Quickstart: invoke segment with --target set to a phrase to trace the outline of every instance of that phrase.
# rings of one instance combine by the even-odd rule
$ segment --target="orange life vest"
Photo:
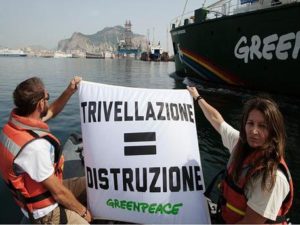
[[[232,177],[234,165],[232,162],[227,169],[224,180],[222,181],[221,186],[222,195],[223,197],[221,201],[221,213],[223,221],[226,223],[234,224],[241,220],[244,216],[246,212],[247,204],[247,199],[244,193],[244,189],[248,181],[257,169],[251,167],[252,163],[256,161],[261,155],[260,153],[256,153],[254,152],[247,157],[243,162],[242,171],[238,182],[235,182]],[[285,216],[291,207],[294,193],[293,188],[293,183],[287,166],[284,159],[280,159],[279,167],[285,175],[289,183],[290,191],[289,193],[283,202],[278,214],[276,221],[267,221],[267,223],[286,223]]]
[[[14,198],[18,205],[30,213],[34,210],[46,207],[56,202],[49,191],[41,184],[31,179],[31,178],[26,172],[19,171],[14,161],[27,144],[38,138],[43,138],[49,141],[55,147],[55,156],[54,165],[55,174],[62,183],[62,170],[64,161],[61,150],[59,140],[50,133],[47,124],[39,120],[18,116],[12,111],[9,122],[4,126],[0,138],[0,171],[4,180],[5,180],[13,194]]]

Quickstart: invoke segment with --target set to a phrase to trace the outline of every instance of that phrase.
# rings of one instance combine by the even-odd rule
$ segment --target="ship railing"
[[[241,4],[240,0],[220,0],[215,3],[205,7],[201,7],[207,12],[205,19],[205,21],[225,16],[237,14],[245,12],[253,11],[265,8],[275,7],[279,6],[283,4],[288,4],[296,2],[300,2],[300,0],[244,0],[244,4]],[[195,11],[191,11],[174,18],[171,22],[171,30],[184,25],[191,24],[195,23]]]
[[[171,25],[171,29],[174,28],[184,25],[185,22],[186,24],[188,20],[188,23],[194,23],[194,10],[192,11],[190,11],[183,14],[172,19],[170,23]],[[183,19],[184,17],[184,21]]]
[[[222,15],[226,16],[227,15],[232,15],[245,12],[253,11],[261,9],[275,7],[279,6],[283,4],[289,4],[295,2],[299,2],[300,0],[243,0],[242,2],[239,0],[228,0],[226,1],[222,0],[205,8],[208,10],[214,12],[210,15],[216,14],[214,13],[218,12]],[[212,17],[207,17],[207,19],[212,19],[216,17],[210,16]]]

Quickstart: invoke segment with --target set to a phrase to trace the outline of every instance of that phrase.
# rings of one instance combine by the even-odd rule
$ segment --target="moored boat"
[[[0,56],[16,57],[23,57],[27,56],[26,52],[25,54],[24,51],[17,49],[19,50],[5,49],[0,49]]]
[[[159,45],[151,45],[150,48],[150,60],[153,61],[161,61],[161,56],[163,52],[163,50],[160,45],[160,43],[157,44]]]
[[[105,55],[101,53],[96,53],[86,52],[86,58],[91,59],[104,59],[105,57]]]
[[[149,43],[148,50],[147,52],[142,52],[141,56],[141,60],[146,61],[161,61],[162,56],[163,52],[163,50],[160,45],[161,44],[155,45],[150,45]]]
[[[210,6],[195,10],[194,14],[184,20],[183,24],[173,22],[171,32],[173,44],[176,69],[176,73],[181,76],[193,76],[210,82],[233,85],[246,88],[295,95],[300,95],[300,76],[297,75],[300,70],[299,56],[300,46],[300,4],[299,0],[295,1],[261,0],[257,1],[253,0],[243,0],[237,6],[231,1],[222,0]]]
[[[72,58],[72,54],[59,51],[57,51],[55,52],[53,57],[56,58]]]

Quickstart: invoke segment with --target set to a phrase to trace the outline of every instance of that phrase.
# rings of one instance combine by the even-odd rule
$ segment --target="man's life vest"
[[[33,180],[27,173],[20,170],[14,162],[15,158],[21,153],[27,144],[39,138],[43,138],[50,142],[54,146],[55,150],[54,168],[55,174],[62,183],[62,172],[64,159],[63,159],[61,150],[59,140],[50,133],[47,124],[41,121],[16,115],[13,110],[10,119],[8,123],[4,127],[0,137],[0,171],[4,180],[8,185],[13,194],[14,198],[19,206],[28,211],[29,215],[32,215],[33,210],[43,208],[55,203],[56,202],[49,191],[40,183]]]
[[[221,204],[221,216],[225,223],[229,223],[231,224],[236,223],[242,219],[246,213],[247,203],[247,199],[244,193],[245,187],[247,183],[251,177],[257,170],[256,168],[252,168],[252,164],[262,155],[259,153],[255,153],[255,152],[251,154],[244,160],[241,173],[238,182],[235,182],[232,177],[234,165],[234,162],[229,165],[226,172],[225,177],[221,184],[222,197]],[[276,221],[267,220],[266,223],[281,223],[285,224],[286,222],[285,216],[291,207],[294,193],[293,188],[293,183],[287,166],[284,160],[285,159],[281,159],[278,167],[286,176],[289,183],[290,191],[289,193],[283,202],[277,216]]]

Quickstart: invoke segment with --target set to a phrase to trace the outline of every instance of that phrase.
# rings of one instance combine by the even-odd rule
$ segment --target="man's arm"
[[[77,91],[77,86],[80,82],[82,78],[77,76],[75,76],[71,81],[70,83],[63,93],[50,105],[46,116],[41,119],[45,122],[53,118],[59,113],[61,112],[65,105],[73,94]]]
[[[71,210],[77,213],[81,216],[85,214],[86,210],[87,210],[87,214],[83,218],[89,222],[91,222],[92,218],[90,211],[77,200],[70,190],[65,187],[57,178],[53,173],[52,175],[43,181],[42,182],[42,183],[46,189],[47,188],[51,193],[53,197],[58,203],[62,205],[66,208]]]

